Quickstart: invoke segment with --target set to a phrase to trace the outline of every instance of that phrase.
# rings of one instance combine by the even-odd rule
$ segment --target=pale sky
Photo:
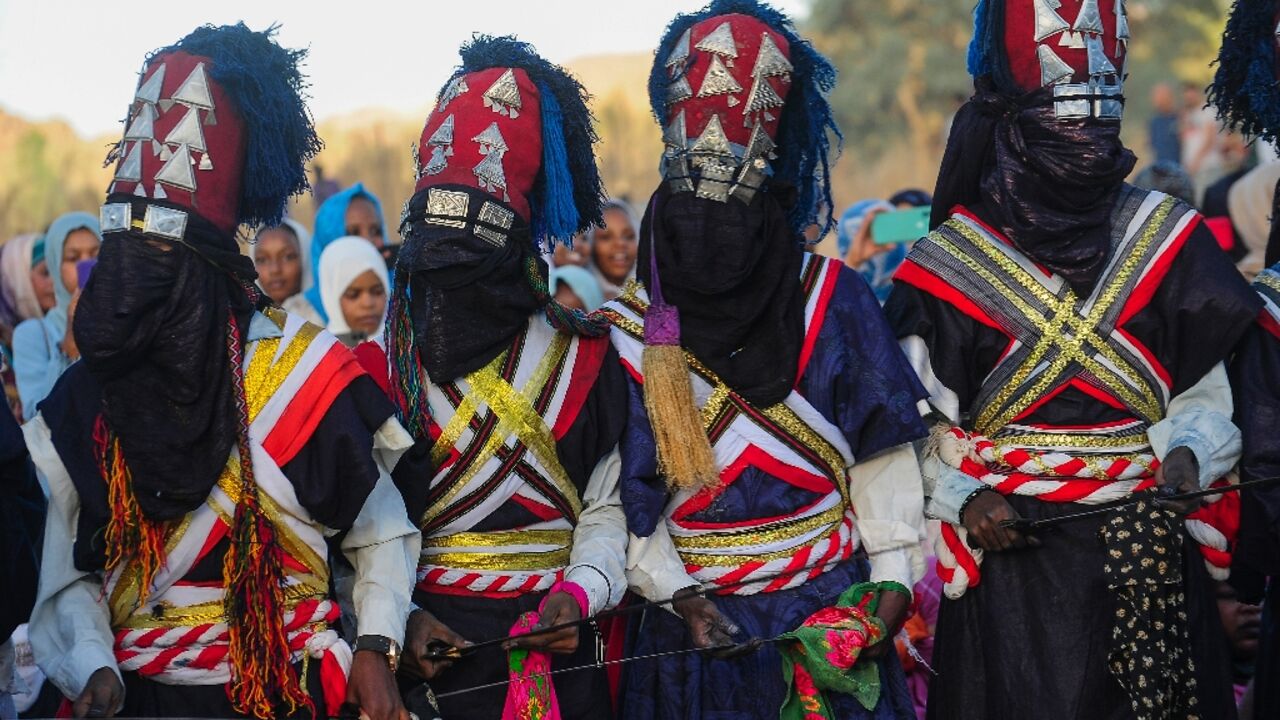
[[[514,34],[533,44],[554,63],[602,53],[652,51],[671,16],[700,8],[704,0],[454,0],[448,3],[437,0],[358,0],[341,4],[294,0],[205,0],[201,2],[152,2],[105,0],[0,0],[0,108],[30,119],[64,118],[83,136],[118,132],[146,52],[173,43],[199,24],[243,21],[256,30],[278,21],[282,26],[277,40],[287,47],[308,47],[311,51],[303,71],[310,77],[311,110],[319,120],[372,107],[412,113],[426,107],[457,61],[457,47],[473,33]],[[775,5],[791,13],[804,12],[806,0],[775,0]]]

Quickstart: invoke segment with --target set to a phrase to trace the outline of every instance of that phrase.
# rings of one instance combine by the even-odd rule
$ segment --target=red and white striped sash
[[[686,353],[695,397],[721,473],[721,485],[697,493],[678,491],[670,499],[665,511],[667,528],[688,572],[696,581],[721,586],[726,594],[746,595],[797,587],[853,556],[859,544],[853,509],[848,498],[847,470],[854,462],[851,449],[840,431],[795,390],[780,404],[759,410],[737,395],[691,355]],[[711,505],[747,468],[757,468],[786,483],[817,493],[818,499],[783,517],[765,517],[725,524],[698,521],[694,516]],[[643,325],[649,297],[640,284],[633,284],[602,310],[615,327],[611,338],[627,370],[643,383]],[[839,262],[807,255],[801,278],[806,294],[806,339],[803,361],[807,362],[839,274]]]

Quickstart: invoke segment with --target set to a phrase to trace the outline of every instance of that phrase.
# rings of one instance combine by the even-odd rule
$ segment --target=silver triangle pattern
[[[137,110],[124,135],[124,140],[154,140],[154,121],[156,117],[156,111],[154,105],[144,103],[139,105]]]
[[[686,117],[685,112],[682,108],[676,116],[666,127],[663,134],[663,143],[668,147],[683,150],[687,141],[686,126]]]
[[[167,194],[164,190],[162,185],[156,183],[153,195],[154,199],[166,199],[168,198]]]
[[[743,88],[741,86],[728,70],[717,54],[712,60],[697,94],[699,98],[725,94],[733,94],[741,92]]]
[[[1085,33],[1101,35],[1104,31],[1098,0],[1084,0],[1080,11],[1071,29],[1078,33]]]
[[[185,145],[180,145],[165,164],[160,169],[154,178],[157,183],[161,182],[192,192],[196,191],[196,182],[193,167],[193,159],[189,148]]]
[[[1070,28],[1070,24],[1058,14],[1057,9],[1061,7],[1061,0],[1034,0],[1035,32],[1034,41],[1039,43],[1055,34]]]
[[[761,42],[758,55],[752,73],[755,77],[764,77],[785,76],[792,72],[793,66],[776,45],[769,33],[763,32],[761,36]]]
[[[733,36],[730,22],[724,21],[695,45],[696,49],[706,51],[727,59],[737,58],[738,54],[737,46]]]
[[[499,114],[513,118],[518,117],[518,112],[522,105],[520,93],[513,69],[509,68],[483,93],[484,105]]]
[[[428,140],[428,145],[444,146],[451,145],[453,141],[455,121],[454,115],[450,114],[433,133]]]
[[[690,154],[708,156],[732,157],[734,153],[722,125],[719,115],[712,115],[706,126],[697,139],[689,149]]]
[[[692,28],[687,28],[677,41],[676,45],[668,56],[664,63],[664,67],[672,71],[677,71],[684,65],[688,58],[690,53],[691,33]]]
[[[165,137],[164,142],[171,145],[186,145],[192,149],[203,152],[207,149],[199,117],[199,109],[195,107],[189,107],[181,119]]]
[[[214,170],[211,158],[207,152],[204,152],[198,164],[198,169],[202,171],[210,171]]]
[[[500,154],[506,151],[508,147],[496,121],[478,135],[471,139],[481,145],[479,152],[484,155],[492,154],[496,153]]]
[[[170,99],[192,107],[197,107],[208,110],[215,109],[204,64],[202,61],[193,69],[191,73],[182,83]]]
[[[437,110],[441,111],[453,100],[470,90],[463,77],[455,77],[447,84],[441,94]]]
[[[159,102],[165,74],[166,65],[162,63],[154,73],[140,86],[135,95],[134,100],[154,105]]]
[[[118,168],[113,180],[122,181],[140,182],[142,170],[141,142],[134,142],[125,156],[123,161]]]
[[[1066,31],[1060,37],[1059,46],[1075,49],[1084,49],[1085,45],[1081,34],[1071,31]]]
[[[745,113],[750,114],[773,108],[781,107],[785,104],[782,98],[776,92],[767,78],[763,76],[758,75],[754,78],[751,90],[747,97]]]
[[[1101,35],[1089,35],[1086,39],[1086,44],[1089,76],[1112,75],[1118,73],[1115,67],[1104,52]]]
[[[690,84],[686,76],[682,75],[677,79],[669,84],[667,90],[667,96],[666,100],[668,104],[673,104],[678,103],[693,97],[693,92]]]
[[[489,192],[495,192],[500,189],[506,195],[506,183],[505,174],[502,162],[504,152],[490,152],[472,169],[482,188]]]
[[[1047,45],[1038,45],[1037,49],[1041,71],[1041,86],[1049,86],[1068,81],[1073,77],[1074,69],[1064,61]]]
[[[1114,9],[1116,17],[1116,39],[1119,41],[1126,41],[1130,39],[1130,33],[1128,24],[1127,13],[1125,6],[1125,0],[1117,0]]]
[[[140,182],[135,185],[133,192],[134,195],[139,197],[146,198],[147,196],[146,190],[142,183]]]

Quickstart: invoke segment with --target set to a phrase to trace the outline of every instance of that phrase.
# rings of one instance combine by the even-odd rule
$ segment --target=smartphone
[[[886,245],[912,242],[927,235],[931,208],[926,206],[881,213],[872,218],[871,237],[873,242],[878,245]]]

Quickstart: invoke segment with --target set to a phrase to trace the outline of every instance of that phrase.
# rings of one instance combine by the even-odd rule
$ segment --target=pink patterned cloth
[[[523,648],[513,648],[508,653],[510,682],[501,720],[560,720],[561,715],[551,676],[551,657],[549,653],[528,650]],[[529,612],[522,615],[511,628],[509,635],[514,637],[528,633],[539,624],[540,616],[539,612]]]

